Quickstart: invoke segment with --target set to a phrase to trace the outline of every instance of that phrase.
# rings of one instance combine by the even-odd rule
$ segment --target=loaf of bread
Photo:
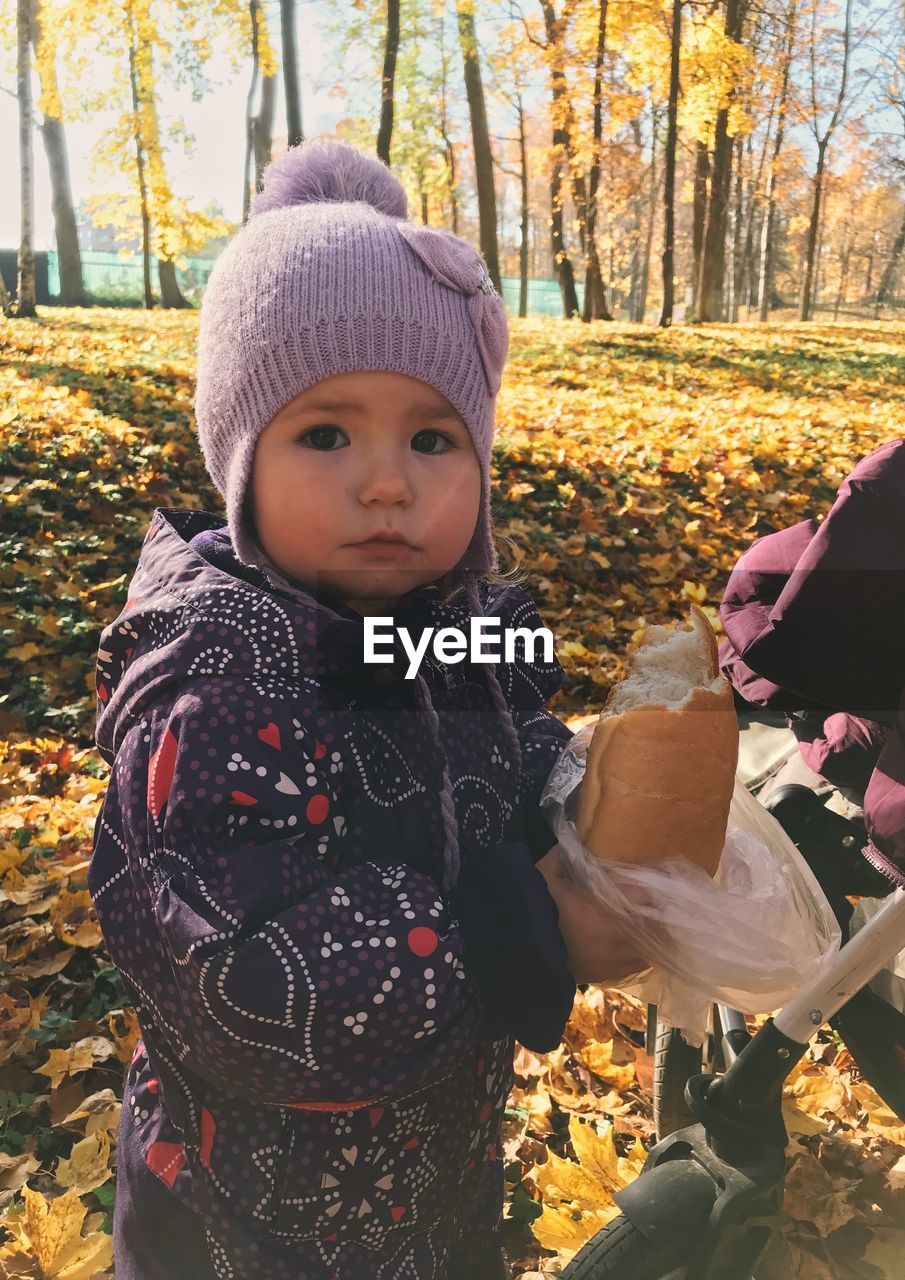
[[[579,795],[576,826],[582,844],[599,858],[640,864],[680,854],[715,876],[725,840],[739,752],[739,732],[730,683],[719,672],[716,636],[706,615],[694,604],[686,626],[649,625],[640,641],[626,678],[614,687],[595,725]]]

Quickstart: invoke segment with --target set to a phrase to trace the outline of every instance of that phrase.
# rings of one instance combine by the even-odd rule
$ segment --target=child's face
[[[477,523],[481,492],[480,466],[467,426],[439,391],[415,378],[388,371],[362,371],[328,377],[302,393],[281,410],[260,435],[254,456],[250,495],[259,543],[282,572],[329,592],[362,614],[381,614],[392,608],[404,594],[439,578],[455,566],[467,550]],[[409,545],[353,545],[388,529],[401,534]]]

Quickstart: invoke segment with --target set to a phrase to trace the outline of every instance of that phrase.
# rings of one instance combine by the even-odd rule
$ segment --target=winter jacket
[[[905,439],[884,444],[860,461],[839,488],[832,508],[821,524],[811,519],[754,541],[729,578],[719,610],[726,637],[720,646],[721,669],[745,701],[787,712],[806,764],[836,784],[864,791],[864,815],[869,837],[863,856],[896,884],[905,884]]]
[[[282,596],[259,571],[236,561],[222,514],[158,508],[147,531],[125,607],[100,637],[96,742],[112,773],[95,829],[89,884],[107,947],[133,999],[142,1035],[126,1080],[114,1225],[118,1280],[208,1273],[228,1280],[440,1280],[476,1263],[495,1239],[504,1201],[499,1126],[511,1083],[514,1037],[542,1052],[558,1045],[576,993],[553,901],[534,863],[556,842],[538,806],[543,784],[571,732],[543,705],[564,682],[560,664],[519,658],[496,669],[519,739],[524,765],[515,777],[481,664],[425,661],[422,669],[440,725],[440,742],[428,731],[397,635],[392,666],[364,664],[362,616],[323,595]],[[403,599],[393,620],[417,638],[423,626],[469,626],[461,596],[442,602],[431,584]],[[500,615],[503,628],[542,626],[533,601],[520,587],[481,583],[483,616]],[[459,885],[441,891],[443,825],[438,803],[444,757],[452,780],[461,864]],[[169,1237],[164,1203],[196,1230]]]

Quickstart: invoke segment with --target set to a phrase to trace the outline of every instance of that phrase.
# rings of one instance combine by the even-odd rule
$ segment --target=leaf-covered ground
[[[0,524],[0,897],[0,1274],[80,1280],[109,1273],[116,1129],[123,1074],[138,1032],[120,981],[104,952],[84,884],[93,824],[109,772],[93,748],[94,662],[99,632],[123,604],[141,541],[155,506],[222,508],[194,440],[191,409],[196,314],[43,310],[35,323],[0,321]],[[658,332],[638,326],[515,321],[495,452],[495,515],[554,635],[568,683],[550,707],[569,721],[597,710],[643,625],[681,616],[692,597],[714,620],[727,573],[754,536],[827,510],[837,486],[858,458],[883,441],[905,436],[905,325],[709,327]],[[650,1060],[638,1045],[643,1010],[628,999],[590,986],[579,995],[562,1047],[543,1058],[521,1049],[505,1129],[507,1248],[514,1275],[550,1275],[614,1213],[611,1192],[634,1174],[651,1139]],[[790,1167],[777,1274],[811,1280],[900,1277],[905,1253],[905,1129],[861,1079],[845,1048],[823,1030],[787,1089]]]

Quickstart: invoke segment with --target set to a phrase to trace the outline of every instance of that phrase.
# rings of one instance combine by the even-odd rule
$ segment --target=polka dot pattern
[[[467,1258],[498,1228],[502,1202],[499,1122],[511,1082],[512,1039],[481,1043],[477,1030],[480,997],[465,963],[461,936],[441,889],[443,827],[439,803],[444,758],[449,764],[463,862],[519,835],[568,732],[542,705],[562,682],[561,668],[518,659],[498,672],[525,755],[522,775],[514,778],[481,666],[424,664],[423,670],[440,723],[439,743],[427,732],[400,649],[392,683],[380,684],[361,660],[361,623],[258,584],[236,561],[208,562],[190,546],[192,536],[223,523],[212,512],[156,511],[123,612],[102,634],[98,656],[98,747],[113,768],[96,832],[89,882],[104,937],[138,1011],[143,1043],[129,1069],[122,1124],[141,1146],[143,1172],[195,1209],[217,1277],[355,1276],[357,1280],[443,1280],[450,1258]],[[482,586],[485,611],[501,613],[506,626],[541,626],[534,604],[520,588]],[[415,597],[401,625],[468,625],[462,604]]]

